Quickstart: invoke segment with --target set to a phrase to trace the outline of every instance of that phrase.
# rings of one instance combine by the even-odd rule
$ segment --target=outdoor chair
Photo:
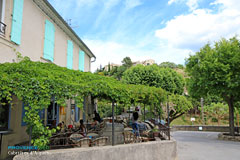
[[[74,143],[76,144],[76,143],[82,138],[84,137],[80,134],[73,134],[70,136],[70,140]]]
[[[79,140],[76,142],[76,145],[79,147],[90,147],[91,143],[91,139],[89,138],[83,138]]]
[[[125,145],[126,144],[130,143],[134,143],[136,139],[136,137],[134,133],[130,131],[125,131],[123,132],[124,140]]]
[[[105,146],[107,143],[108,137],[98,137],[100,138],[96,138],[94,141],[93,139],[92,146]]]

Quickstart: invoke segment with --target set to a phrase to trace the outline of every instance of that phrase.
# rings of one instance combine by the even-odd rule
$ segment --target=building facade
[[[95,61],[96,57],[65,21],[63,19],[50,4],[47,0],[0,0],[0,63],[11,62],[15,62],[18,60],[17,53],[19,53],[23,56],[27,56],[33,61],[38,61],[55,64],[70,69],[88,72],[91,68],[91,63]],[[13,106],[6,107],[0,104],[0,147],[0,159],[5,159],[8,155],[8,146],[14,146],[25,142],[29,140],[29,138],[26,132],[26,125],[23,121],[23,117],[25,112],[23,103],[17,99],[17,97],[13,96]],[[82,111],[76,106],[74,106],[74,101],[69,100],[66,107],[59,106],[55,103],[53,98],[49,107],[41,112],[40,115],[44,120],[45,125],[56,125],[60,122],[64,121],[67,124],[71,124],[78,121],[79,119],[83,117]]]

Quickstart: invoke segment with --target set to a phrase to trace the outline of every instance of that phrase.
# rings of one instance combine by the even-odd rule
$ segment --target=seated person
[[[80,123],[79,131],[81,135],[82,134],[84,136],[86,136],[86,128],[84,124],[83,125],[83,120],[81,118]]]
[[[94,129],[95,130],[97,125],[99,124],[99,123],[95,117],[94,116],[93,121],[91,124],[91,128],[89,129]]]
[[[100,124],[102,120],[100,117],[99,112],[98,114],[95,110],[94,112],[94,116],[96,117],[94,117]]]
[[[133,132],[138,138],[139,134],[139,130],[138,121],[138,116],[139,118],[138,112],[134,112],[133,115],[132,120],[132,124]]]

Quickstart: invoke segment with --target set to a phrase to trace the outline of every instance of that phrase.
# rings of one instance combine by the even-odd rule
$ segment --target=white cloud
[[[194,51],[198,50],[201,47],[209,41],[213,41],[218,40],[222,37],[228,38],[237,34],[240,34],[240,6],[237,0],[218,0],[212,5],[223,4],[222,9],[218,13],[214,13],[210,10],[206,9],[197,9],[193,10],[190,14],[177,16],[167,22],[165,28],[160,29],[155,32],[155,34],[160,40],[164,40],[168,42],[168,45],[174,48],[185,49],[190,49]]]
[[[168,3],[168,5],[172,5],[170,4],[175,3],[181,0],[169,0]]]
[[[221,6],[225,9],[235,9],[239,10],[240,6],[239,0],[217,0],[214,2],[210,4],[214,5],[219,4],[224,6]]]
[[[103,66],[107,65],[110,61],[110,63],[121,64],[122,59],[127,56],[129,56],[132,60],[133,61],[143,61],[147,59],[154,59],[158,64],[162,62],[169,61],[179,64],[183,64],[184,62],[184,58],[182,57],[187,57],[191,52],[192,54],[191,50],[185,49],[178,49],[163,45],[153,49],[144,50],[141,48],[141,44],[138,46],[134,46],[123,44],[122,44],[112,41],[93,40],[85,39],[84,41],[95,55],[97,57],[96,62],[92,63],[91,69],[93,73],[101,65]]]
[[[198,8],[198,2],[201,0],[169,0],[168,3],[168,5],[170,5],[174,3],[184,3],[189,7],[190,11],[194,11],[193,10]]]
[[[191,11],[197,9],[198,7],[198,1],[200,0],[188,0],[186,4],[187,4],[187,5],[190,9]]]
[[[125,0],[125,5],[126,9],[129,9],[134,8],[140,5],[142,5],[142,4],[141,0]]]
[[[103,1],[104,6],[102,10],[96,20],[94,26],[96,28],[98,28],[99,24],[103,22],[101,21],[104,21],[104,17],[105,19],[108,15],[109,17],[109,13],[113,7],[114,7],[121,2],[119,1],[121,0],[107,0]]]

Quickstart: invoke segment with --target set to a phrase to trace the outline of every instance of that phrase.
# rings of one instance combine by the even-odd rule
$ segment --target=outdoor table
[[[99,134],[95,133],[88,133],[87,136],[88,137],[92,139],[99,137]]]

